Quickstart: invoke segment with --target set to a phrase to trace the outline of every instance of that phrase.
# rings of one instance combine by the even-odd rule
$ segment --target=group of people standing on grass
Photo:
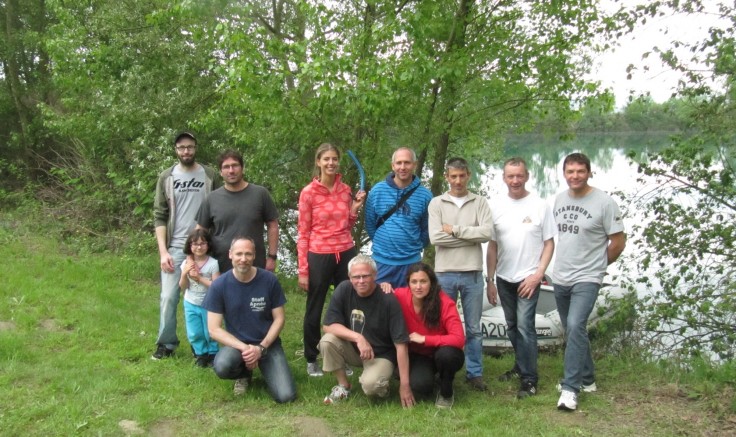
[[[525,189],[530,174],[522,158],[506,160],[502,175],[509,192],[491,203],[468,190],[471,172],[464,158],[449,158],[443,173],[450,189],[435,198],[415,174],[417,159],[411,148],[397,148],[391,159],[392,171],[368,193],[352,191],[339,174],[340,150],[327,142],[316,149],[314,178],[300,193],[298,209],[298,286],[308,294],[303,329],[307,375],[319,378],[330,372],[337,382],[323,403],[337,403],[350,396],[352,368],[364,368],[358,381],[366,396],[387,397],[391,378],[398,374],[400,403],[407,408],[437,391],[435,406],[449,409],[454,403],[453,380],[464,364],[467,384],[474,390],[488,390],[483,376],[481,319],[484,291],[493,305],[500,297],[516,359],[514,367],[500,376],[498,380],[520,379],[519,399],[538,393],[535,311],[542,281],[558,240],[553,280],[557,303],[567,340],[558,409],[576,410],[578,392],[596,389],[586,325],[607,268],[624,250],[625,238],[620,211],[610,196],[587,184],[592,175],[589,158],[577,152],[565,157],[562,170],[569,189],[557,196],[554,209]],[[284,293],[274,273],[278,245],[277,211],[266,188],[244,181],[242,156],[234,150],[223,152],[217,160],[223,184],[220,188],[212,170],[195,162],[196,138],[183,132],[174,141],[179,162],[161,174],[156,188],[155,223],[162,270],[161,319],[154,360],[170,356],[177,346],[176,315],[180,288],[185,290],[185,316],[188,338],[200,367],[213,366],[218,377],[235,380],[234,393],[244,394],[257,367],[276,402],[294,401],[297,391],[278,335],[284,327]],[[372,257],[357,252],[351,231],[365,205],[365,226],[372,243]],[[435,246],[435,268],[421,262],[423,249],[430,243]],[[335,288],[322,318],[330,286]],[[455,304],[461,300],[464,327]],[[487,255],[483,257],[482,243],[488,243]]]

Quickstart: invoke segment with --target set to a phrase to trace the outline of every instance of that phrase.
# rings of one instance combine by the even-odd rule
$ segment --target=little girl
[[[184,253],[188,255],[182,265],[182,272],[179,284],[181,289],[185,290],[184,301],[184,308],[187,336],[196,357],[196,365],[200,367],[211,367],[218,349],[218,343],[211,339],[207,327],[207,310],[201,306],[205,296],[211,284],[220,274],[217,260],[209,255],[211,251],[211,238],[208,231],[203,229],[195,229],[189,234],[184,247]]]

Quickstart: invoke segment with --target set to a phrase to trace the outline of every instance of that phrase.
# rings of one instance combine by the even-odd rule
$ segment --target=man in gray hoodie
[[[176,331],[176,313],[180,294],[179,281],[181,274],[181,266],[186,257],[183,251],[184,244],[190,231],[195,227],[195,218],[201,204],[208,194],[219,185],[214,170],[196,162],[195,158],[197,146],[196,138],[190,132],[182,132],[174,139],[174,149],[178,159],[178,163],[162,172],[157,181],[154,204],[154,217],[155,233],[160,257],[161,279],[160,312],[160,323],[157,341],[157,347],[151,358],[157,360],[171,356],[179,343]]]

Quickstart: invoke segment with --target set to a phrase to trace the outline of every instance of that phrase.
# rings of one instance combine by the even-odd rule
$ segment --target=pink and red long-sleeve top
[[[440,292],[441,303],[440,308],[440,322],[439,326],[432,328],[427,327],[420,315],[415,312],[412,300],[412,293],[408,287],[403,287],[393,290],[401,306],[408,333],[415,332],[425,336],[425,344],[420,344],[409,342],[409,351],[424,355],[431,355],[439,346],[451,346],[462,349],[465,343],[465,335],[455,302],[443,292]]]
[[[298,207],[298,239],[297,243],[298,257],[298,275],[303,276],[308,276],[308,268],[307,253],[327,254],[332,253],[336,254],[354,247],[351,230],[358,218],[357,214],[351,214],[351,208],[353,199],[350,187],[341,181],[342,175],[337,174],[332,192],[316,178],[301,191]]]

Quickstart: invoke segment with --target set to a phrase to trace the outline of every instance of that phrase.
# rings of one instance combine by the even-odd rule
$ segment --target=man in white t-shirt
[[[508,194],[496,199],[492,207],[495,239],[490,240],[487,251],[487,293],[489,301],[495,305],[498,292],[507,323],[507,334],[514,349],[516,358],[514,368],[500,376],[499,380],[505,381],[520,377],[520,388],[517,394],[518,399],[536,395],[538,377],[537,368],[537,339],[535,323],[536,310],[541,283],[554,251],[555,222],[550,208],[544,200],[526,190],[525,185],[530,176],[524,159],[516,157],[506,161],[503,168],[503,180],[508,188]],[[493,284],[495,274],[497,284]]]
[[[559,387],[561,394],[557,405],[560,410],[574,411],[577,406],[577,396],[580,391],[590,392],[596,390],[594,368],[586,325],[596,301],[608,265],[616,261],[624,249],[626,238],[620,210],[614,200],[601,190],[588,185],[588,179],[592,176],[590,159],[582,153],[574,153],[567,156],[563,163],[563,173],[569,189],[557,195],[553,211],[558,230],[557,254],[552,275],[556,301],[561,321],[566,333],[566,343],[564,359],[564,376]]]

